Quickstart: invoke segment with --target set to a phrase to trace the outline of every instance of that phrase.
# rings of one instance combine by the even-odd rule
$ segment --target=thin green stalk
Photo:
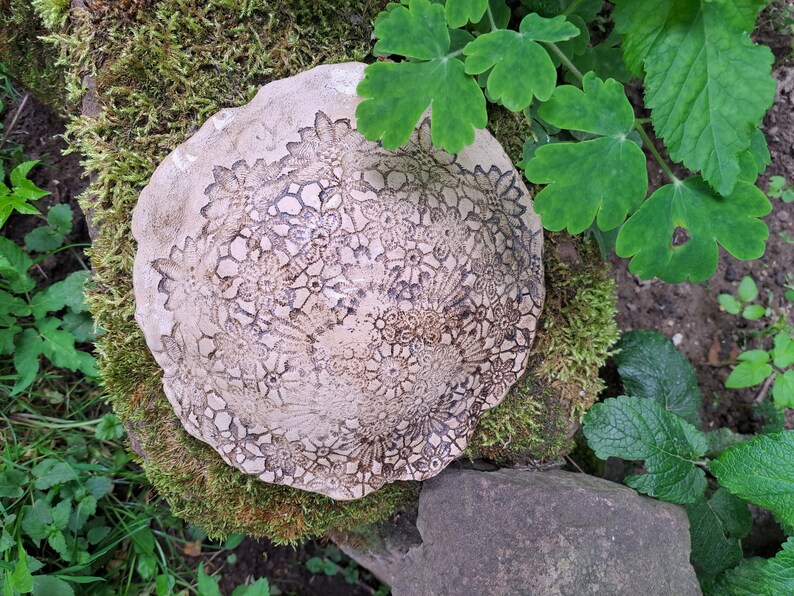
[[[562,14],[563,16],[567,16],[571,14],[582,2],[584,0],[573,0],[569,6],[564,10]]]
[[[488,3],[486,10],[488,17],[492,33],[494,31],[496,31],[500,28],[496,25],[490,5],[490,3]]]
[[[557,45],[551,42],[540,42],[553,52],[560,60],[565,67],[580,81],[583,79],[583,75],[568,58],[557,46]]]
[[[645,144],[651,152],[659,164],[662,169],[672,182],[676,183],[680,181],[673,173],[655,147],[652,141],[644,129],[641,123],[635,121],[634,127],[640,134]]]

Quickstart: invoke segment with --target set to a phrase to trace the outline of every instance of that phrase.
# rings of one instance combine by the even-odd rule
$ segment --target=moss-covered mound
[[[84,113],[72,120],[67,137],[82,153],[93,182],[81,202],[98,232],[92,251],[96,285],[90,294],[91,309],[104,332],[98,344],[100,366],[110,402],[130,430],[131,443],[152,483],[179,514],[216,537],[236,530],[288,542],[385,518],[415,498],[418,486],[407,483],[392,484],[359,501],[342,503],[314,494],[262,482],[224,464],[212,448],[190,437],[179,425],[161,389],[160,373],[135,323],[131,275],[135,247],[130,230],[131,216],[138,194],[159,162],[216,110],[247,103],[264,83],[324,63],[367,59],[371,49],[371,22],[385,3],[380,0],[342,0],[262,2],[255,0],[86,0],[72,10],[65,28],[54,17],[51,37],[60,51],[73,101],[83,98]],[[470,454],[503,461],[551,458],[568,448],[571,425],[593,401],[599,389],[598,368],[615,338],[613,284],[594,248],[557,235],[546,242],[547,300],[530,372],[500,407],[486,414],[472,442]],[[514,157],[521,144],[521,123],[513,114],[495,114],[493,129]]]

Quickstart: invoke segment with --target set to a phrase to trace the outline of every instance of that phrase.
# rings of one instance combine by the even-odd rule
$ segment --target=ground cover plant
[[[630,270],[643,278],[657,277],[669,282],[705,280],[716,271],[719,244],[738,259],[756,259],[763,254],[768,231],[761,219],[771,208],[768,198],[753,184],[770,160],[764,136],[758,128],[775,95],[771,50],[752,42],[749,35],[766,0],[696,1],[615,0],[613,9],[614,29],[606,39],[592,40],[590,31],[605,4],[599,0],[524,0],[513,11],[505,0],[406,0],[388,5],[375,21],[376,55],[391,58],[370,64],[359,87],[358,125],[364,136],[392,149],[403,144],[425,109],[432,109],[432,143],[453,153],[474,141],[474,131],[487,125],[486,100],[523,114],[532,129],[524,145],[522,166],[529,181],[544,186],[535,197],[535,206],[547,230],[580,233],[590,229],[622,257],[631,258]],[[645,147],[670,179],[648,198]],[[648,136],[646,125],[652,126],[674,164],[682,164],[694,174],[676,175]],[[623,86],[635,76],[644,81],[644,101],[633,107]],[[650,117],[637,117],[635,113],[650,110]],[[559,76],[573,84],[557,85]]]
[[[794,430],[780,430],[774,423],[758,435],[741,435],[724,428],[705,431],[700,417],[701,397],[692,366],[667,338],[653,331],[632,331],[624,335],[616,347],[615,361],[625,394],[598,402],[583,418],[583,432],[589,446],[598,458],[614,457],[643,462],[635,468],[639,473],[625,476],[625,483],[640,492],[667,502],[683,505],[689,518],[692,547],[691,559],[706,594],[785,594],[794,590]],[[744,559],[741,542],[752,530],[752,521],[748,502],[771,511],[789,538],[774,557]],[[787,351],[778,337],[790,337],[792,327],[775,336],[775,358],[787,358]],[[745,376],[744,367],[755,364],[756,359],[747,357],[744,351],[728,382],[736,375]],[[789,404],[774,393],[774,406],[781,409]]]
[[[129,379],[107,364],[105,385],[98,385],[91,357],[95,331],[83,298],[84,266],[55,282],[40,274],[61,253],[83,253],[73,230],[81,216],[30,182],[48,168],[23,154],[12,117],[0,131],[0,216],[37,223],[13,241],[0,237],[0,436],[0,584],[4,594],[261,594],[300,591],[318,577],[338,578],[344,590],[384,594],[333,547],[317,547],[298,565],[314,576],[290,587],[252,573],[240,587],[235,562],[242,534],[217,542],[175,516],[130,457],[124,423],[103,404],[105,387],[134,388],[150,404],[158,377],[129,347],[134,333],[119,264],[130,258],[126,215],[156,162],[220,105],[243,103],[274,70],[279,76],[337,57],[326,49],[310,57],[296,37],[328,38],[328,11],[276,44],[273,60],[259,41],[260,30],[284,17],[269,15],[255,0],[208,2],[206,6],[153,4],[149,21],[145,2],[102,3],[71,32],[68,3],[37,0],[33,6],[50,26],[50,44],[75,71],[94,71],[107,111],[97,118],[75,118],[69,134],[87,155],[95,199],[83,198],[102,224],[105,236],[95,250],[99,288],[91,291],[111,334],[100,335],[103,351],[137,373]],[[523,146],[519,165],[533,184],[545,227],[595,237],[605,254],[616,248],[638,275],[671,281],[707,279],[716,266],[718,243],[740,258],[758,258],[767,235],[761,218],[771,206],[753,185],[770,158],[758,126],[772,100],[771,55],[748,38],[764,0],[681,2],[566,0],[414,0],[390,7],[374,21],[378,57],[359,91],[365,96],[360,121],[364,133],[393,145],[431,103],[434,114],[434,143],[451,151],[467,143],[487,116],[507,148]],[[752,527],[747,502],[773,512],[791,536],[792,431],[785,429],[785,407],[792,407],[792,332],[786,312],[750,278],[718,300],[725,312],[735,314],[736,325],[763,324],[731,359],[730,387],[750,388],[766,423],[757,434],[707,426],[702,422],[712,396],[698,391],[694,373],[671,343],[655,333],[626,334],[615,349],[625,395],[601,402],[585,417],[585,433],[597,455],[622,457],[639,472],[626,481],[645,494],[684,505],[691,521],[693,559],[706,592],[717,594],[792,592],[793,537],[768,557],[743,559],[743,540]],[[611,280],[587,281],[582,274],[550,300],[548,309],[565,312],[568,335],[587,337],[586,314],[596,307],[602,318],[610,318]],[[504,462],[525,447],[512,440],[518,416],[508,426],[484,417],[476,455]],[[571,337],[554,337],[540,348],[561,354],[571,377],[594,366],[594,353],[577,351]],[[777,209],[792,202],[790,182],[779,175],[769,179],[768,194]],[[359,38],[340,36],[345,59],[368,59],[369,32]],[[647,156],[658,162],[668,181],[648,197]],[[0,99],[17,109],[25,99],[0,75]],[[554,233],[545,249],[552,260],[570,241]],[[202,55],[217,56],[215,42],[226,48],[222,63],[207,69]],[[688,60],[671,64],[666,56],[681,45]],[[183,29],[202,41],[194,47],[180,45]],[[71,73],[72,105],[84,91]],[[62,74],[48,76],[47,90],[63,85]],[[794,300],[794,278],[787,278],[785,301]],[[703,74],[714,66],[725,75],[716,82]],[[14,35],[44,34],[41,23]],[[704,60],[706,39],[720,51]],[[251,560],[262,565],[261,549],[251,548]],[[250,487],[235,482],[222,485],[243,492]],[[0,10],[0,31],[11,14]],[[522,395],[547,390],[529,385]],[[217,32],[216,20],[234,24]],[[0,34],[0,57],[8,38]],[[525,400],[509,404],[522,412]],[[644,101],[636,89],[644,81]],[[39,80],[34,72],[18,78]]]

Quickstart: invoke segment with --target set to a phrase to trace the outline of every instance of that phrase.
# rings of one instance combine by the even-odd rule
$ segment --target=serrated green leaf
[[[589,72],[583,79],[583,90],[568,85],[557,87],[551,99],[539,108],[539,115],[554,126],[603,136],[595,139],[574,143],[556,143],[539,147],[526,168],[525,175],[532,183],[549,185],[535,197],[534,208],[541,215],[544,227],[555,232],[566,227],[571,234],[581,233],[595,221],[601,230],[610,230],[621,224],[627,215],[641,204],[647,192],[647,175],[644,155],[641,149],[627,138],[634,124],[633,110],[621,85],[614,80],[602,81]]]
[[[778,552],[774,558],[770,559],[764,569],[764,577],[770,589],[770,594],[790,594],[794,593],[794,538],[790,537],[782,546],[782,550]]]
[[[612,456],[630,460],[645,460],[646,474],[626,478],[626,483],[641,492],[665,501],[682,504],[692,502],[702,495],[706,487],[705,472],[695,466],[695,462],[705,454],[707,447],[706,437],[693,426],[679,417],[666,411],[658,401],[644,398],[621,396],[594,405],[585,416],[583,432],[596,456],[602,459]]]
[[[114,440],[122,438],[125,432],[124,427],[119,418],[114,413],[110,413],[103,416],[98,425],[96,426],[95,433],[96,438],[100,440]]]
[[[740,313],[742,309],[741,304],[735,297],[729,294],[718,294],[717,300],[721,307],[727,312],[735,315]]]
[[[774,337],[773,360],[775,366],[782,369],[794,364],[794,339],[787,333],[780,332]]]
[[[2,265],[0,265],[0,274],[8,283],[8,289],[14,293],[21,294],[28,292],[35,287],[35,281],[29,276],[27,272],[33,263],[32,259],[24,252],[24,250],[8,238],[0,237],[0,256],[4,257]]]
[[[70,499],[65,499],[60,501],[57,505],[52,508],[52,525],[59,530],[63,530],[67,527],[72,510]]]
[[[47,213],[47,220],[49,225],[53,230],[62,235],[66,235],[72,231],[73,221],[73,211],[70,205],[65,203],[53,206]]]
[[[47,537],[47,542],[51,548],[59,554],[64,561],[71,561],[70,552],[67,545],[65,536],[61,530],[54,530],[49,533]]]
[[[80,363],[77,357],[77,353],[74,337],[69,333],[58,328],[61,321],[53,317],[52,317],[35,322],[42,341],[41,346],[41,353],[51,361],[53,365],[75,371],[79,368]]]
[[[772,511],[778,519],[787,524],[794,524],[794,431],[784,431],[779,433],[760,435],[748,442],[731,447],[725,451],[716,459],[710,462],[709,467],[721,485],[735,495]]]
[[[63,580],[55,576],[45,575],[37,575],[33,577],[34,581],[33,596],[74,596],[74,591],[70,584]]]
[[[706,433],[708,445],[707,457],[714,457],[730,446],[745,442],[753,436],[751,435],[738,434],[727,428],[723,427]]]
[[[700,410],[702,401],[694,369],[688,359],[665,336],[653,331],[639,330],[625,333],[616,346],[617,352],[614,358],[626,393],[636,397],[653,399],[659,402],[667,411],[678,415],[694,426],[701,427]]]
[[[28,475],[22,471],[11,469],[7,469],[0,473],[0,498],[8,498],[15,499],[21,497],[24,493],[24,487],[29,480]]]
[[[758,219],[770,212],[771,206],[766,196],[758,188],[744,182],[737,183],[732,194],[727,197],[718,196],[699,176],[660,187],[623,226],[618,237],[616,251],[619,256],[632,259],[629,267],[630,271],[645,279],[657,277],[670,283],[678,283],[685,280],[704,281],[715,272],[718,259],[718,243],[739,260],[749,260],[758,258],[763,255],[769,232],[765,224]]]
[[[476,23],[482,19],[488,6],[488,0],[447,0],[445,7],[446,19],[450,27],[456,28],[464,26],[469,22]]]
[[[730,195],[740,174],[739,157],[750,147],[752,134],[775,97],[775,82],[771,75],[773,56],[768,47],[755,45],[748,35],[754,28],[754,16],[762,4],[756,0],[712,1],[674,0],[670,3],[651,0],[617,0],[615,16],[616,29],[624,35],[624,55],[629,66],[636,73],[645,68],[645,102],[652,111],[653,123],[658,136],[664,139],[671,157],[694,171],[702,170],[702,176],[721,194]]]
[[[28,251],[45,252],[53,251],[63,245],[64,241],[64,236],[56,231],[50,226],[43,226],[33,230],[24,236],[24,241]]]
[[[24,514],[22,518],[22,528],[26,535],[37,541],[46,538],[49,530],[48,527],[52,521],[52,509],[44,499],[37,499],[32,506],[29,506],[24,509]]]
[[[376,21],[375,33],[379,40],[375,48],[377,52],[401,55],[418,60],[398,63],[377,62],[368,66],[357,90],[363,101],[357,106],[356,115],[359,132],[368,139],[374,141],[380,139],[385,148],[394,149],[406,142],[427,107],[431,107],[432,143],[454,154],[473,142],[475,128],[485,128],[487,121],[484,96],[475,79],[465,73],[463,62],[450,55],[450,40],[446,24],[444,6],[423,0],[413,0],[409,7],[394,5]]]
[[[518,32],[504,29],[481,35],[465,47],[464,53],[467,57],[464,71],[469,74],[480,74],[490,71],[487,81],[487,89],[490,96],[511,111],[519,111],[527,107],[535,96],[541,101],[547,101],[556,87],[557,73],[549,54],[537,41],[554,42],[564,40],[579,34],[579,30],[562,16],[550,20],[533,13],[526,16],[521,22]]]
[[[94,323],[91,314],[88,312],[75,313],[70,311],[63,316],[62,323],[62,328],[73,335],[77,343],[90,342],[94,337]]]
[[[35,294],[31,300],[32,315],[36,318],[41,318],[48,312],[56,311],[66,307],[77,313],[86,311],[88,307],[85,303],[83,286],[90,277],[90,271],[78,271],[72,273],[64,280],[53,284],[44,290]]]
[[[703,594],[707,596],[772,596],[768,591],[764,576],[764,571],[767,563],[766,559],[755,557],[744,561],[736,567],[727,571],[711,584],[707,584]]]
[[[781,407],[786,407],[794,409],[794,370],[788,370],[783,373],[778,374],[773,385],[772,394],[775,404]]]
[[[743,353],[738,356],[739,363],[731,373],[725,383],[726,388],[742,388],[751,387],[761,383],[773,372],[772,366],[768,363],[770,358],[768,353],[763,350],[752,350]]]
[[[51,458],[47,458],[35,466],[32,471],[34,478],[36,478],[34,486],[37,490],[46,490],[54,486],[72,481],[77,479],[77,474],[70,464]]]
[[[37,332],[32,329],[26,329],[16,338],[15,348],[13,356],[14,366],[17,372],[17,377],[12,391],[12,395],[17,394],[28,387],[34,381],[39,370],[39,357],[42,352],[43,343]]]
[[[739,540],[748,534],[753,524],[748,507],[742,500],[730,494],[727,490],[721,488],[709,499],[701,497],[693,503],[685,505],[690,524],[691,549],[691,561],[707,576],[714,576],[741,563],[743,555]]]
[[[10,314],[19,317],[28,316],[31,312],[30,307],[26,301],[19,297],[7,292],[0,290],[0,313],[5,314]]]
[[[24,593],[30,593],[33,589],[33,578],[29,569],[27,554],[20,544],[18,551],[18,558],[13,569],[8,576],[10,580],[10,586],[15,592]]]
[[[85,483],[86,488],[92,496],[98,499],[111,492],[112,486],[112,479],[105,476],[92,476]]]

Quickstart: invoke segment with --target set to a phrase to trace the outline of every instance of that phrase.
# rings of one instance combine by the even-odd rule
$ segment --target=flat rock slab
[[[700,594],[698,582],[689,561],[690,543],[687,518],[682,508],[644,497],[627,487],[587,475],[562,472],[531,472],[512,470],[488,472],[450,469],[423,485],[416,525],[422,541],[402,552],[387,540],[388,553],[365,553],[344,549],[390,584],[394,595],[480,595],[517,594],[562,595],[603,594],[679,595]]]

